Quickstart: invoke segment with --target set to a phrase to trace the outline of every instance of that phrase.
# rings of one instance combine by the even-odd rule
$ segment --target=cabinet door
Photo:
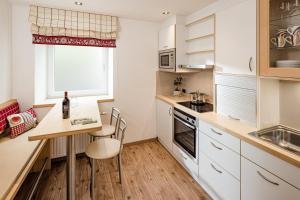
[[[219,165],[213,161],[200,151],[199,154],[199,178],[204,180],[215,193],[219,198],[217,199],[228,200],[240,200],[240,181],[233,177],[231,174],[226,171]]]
[[[242,200],[281,200],[285,199],[292,200],[298,200],[300,196],[300,190],[297,189],[276,176],[275,176],[257,165],[242,157],[241,166],[241,194]]]
[[[216,70],[219,72],[237,74],[256,75],[256,0],[247,0],[234,6],[221,11],[216,14]]]
[[[164,50],[168,49],[175,48],[175,25],[172,25],[163,29],[159,32],[159,50]]]
[[[157,124],[157,132],[159,141],[171,152],[172,152],[172,106],[160,100],[157,100]]]
[[[278,78],[290,78],[300,80],[300,66],[298,61],[300,53],[299,32],[292,29],[285,35],[285,39],[282,39],[280,31],[289,29],[296,25],[299,25],[300,17],[299,0],[290,1],[268,0],[260,0],[259,3],[259,38],[260,60],[259,64],[260,68],[259,72],[261,76],[266,76]]]

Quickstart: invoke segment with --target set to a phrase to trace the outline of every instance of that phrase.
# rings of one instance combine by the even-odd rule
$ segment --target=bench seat
[[[28,141],[28,137],[32,133],[32,129],[15,138],[11,139],[8,137],[0,138],[0,199],[13,199],[17,192],[39,156],[45,145],[47,141],[46,140],[38,141]]]

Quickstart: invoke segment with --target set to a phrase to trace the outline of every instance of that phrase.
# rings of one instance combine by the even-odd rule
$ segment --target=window
[[[112,81],[113,49],[108,48],[94,47],[72,46],[52,45],[54,46],[48,46],[48,71],[47,69],[48,79],[47,83],[48,91],[48,98],[57,98],[63,96],[64,91],[68,91],[71,96],[89,96],[112,95]]]

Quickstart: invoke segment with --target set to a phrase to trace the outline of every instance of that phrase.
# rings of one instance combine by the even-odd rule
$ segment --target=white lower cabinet
[[[203,180],[213,192],[213,194],[209,194],[223,200],[239,200],[240,198],[240,140],[223,131],[222,131],[207,123],[200,121],[199,122],[199,178]],[[206,191],[209,193],[211,191]]]
[[[197,177],[198,175],[198,163],[189,157],[188,157],[186,153],[180,149],[177,145],[173,143],[173,154],[177,161],[181,163],[185,169],[187,169],[189,172],[193,177]]]
[[[209,137],[203,133],[199,131],[199,150],[205,154],[211,159],[218,163],[221,166],[228,172],[232,174],[233,176],[239,180],[240,180],[240,154],[233,151],[217,141]]]
[[[300,190],[297,189],[281,179],[265,170],[254,163],[242,157],[241,164],[241,200],[300,200]]]
[[[187,153],[174,144],[172,140],[173,121],[172,116],[173,107],[169,104],[157,99],[157,131],[159,140],[176,159],[190,174],[194,179],[200,183],[203,187],[214,199],[231,200],[300,200],[300,172],[299,168],[287,163],[280,159],[243,141],[207,123],[199,121],[199,132],[197,152],[198,154],[198,160],[189,157]]]
[[[172,138],[172,111],[173,109],[171,105],[163,101],[159,100],[157,100],[156,103],[156,125],[158,138],[161,144],[167,149],[171,152],[172,152],[172,143],[173,145]]]
[[[240,198],[240,181],[235,178],[225,170],[219,165],[213,161],[211,160],[205,155],[201,152],[199,154],[199,175],[200,179],[203,179],[207,184],[216,194],[219,198],[219,199],[226,200],[239,200]]]

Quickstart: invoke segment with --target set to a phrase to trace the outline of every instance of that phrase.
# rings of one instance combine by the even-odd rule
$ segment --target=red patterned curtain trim
[[[115,39],[106,39],[86,38],[77,37],[59,36],[49,36],[33,34],[33,39],[32,37],[33,44],[38,44],[57,45],[63,45],[82,46],[88,46],[101,47],[114,48],[116,47],[116,43]]]

